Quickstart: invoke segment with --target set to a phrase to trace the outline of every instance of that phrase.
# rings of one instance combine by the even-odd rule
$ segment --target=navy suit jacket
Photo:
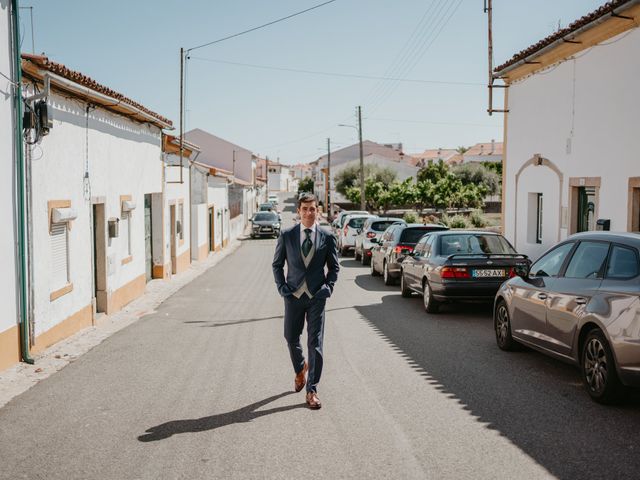
[[[339,266],[336,239],[332,234],[317,226],[317,242],[314,254],[308,268],[304,265],[301,249],[300,234],[301,223],[282,232],[277,241],[272,267],[276,285],[281,296],[285,297],[290,296],[300,288],[306,280],[308,290],[316,298],[328,298],[331,294],[339,272]],[[285,261],[287,265],[286,280],[284,273]],[[325,264],[328,269],[325,274]]]

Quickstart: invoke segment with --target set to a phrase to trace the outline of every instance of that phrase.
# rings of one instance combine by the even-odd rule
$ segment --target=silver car
[[[407,224],[402,218],[386,217],[372,217],[367,220],[355,238],[354,256],[356,261],[360,260],[363,265],[369,265],[373,246],[377,243],[386,229],[391,225],[396,224]]]
[[[511,350],[523,344],[549,355],[579,366],[586,389],[593,400],[602,403],[612,403],[620,398],[626,387],[640,387],[640,235],[633,233],[585,232],[571,236],[547,252],[528,269],[522,268],[516,271],[517,275],[503,284],[496,295],[494,311],[494,327],[498,347],[504,350]]]
[[[355,246],[355,241],[356,237],[366,221],[371,218],[378,218],[374,215],[364,214],[350,214],[344,217],[343,228],[338,238],[338,244],[340,252],[343,256],[348,254]]]

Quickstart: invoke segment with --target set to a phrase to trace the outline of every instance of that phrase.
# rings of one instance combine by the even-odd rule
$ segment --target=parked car
[[[276,211],[274,205],[270,202],[266,203],[263,203],[259,205],[259,211],[267,211],[269,212]]]
[[[364,214],[350,214],[344,217],[344,226],[338,240],[338,245],[340,253],[344,256],[354,249],[355,245],[355,239],[361,229],[366,221],[371,218],[378,218],[374,215]]]
[[[411,252],[422,236],[430,232],[436,231],[449,230],[446,226],[434,224],[395,224],[388,227],[378,242],[374,241],[374,246],[372,250],[370,269],[371,276],[383,275],[385,285],[390,285],[394,284],[400,276],[401,269],[400,265],[407,254]]]
[[[251,232],[251,238],[266,236],[272,236],[277,238],[280,234],[281,228],[281,221],[279,215],[273,212],[257,212],[250,221],[252,223]]]
[[[342,229],[345,216],[351,214],[360,214],[367,215],[370,213],[367,211],[359,211],[355,210],[353,211],[345,210],[341,210],[334,219],[332,223],[332,227],[337,238],[339,235],[339,231]]]
[[[278,204],[278,195],[276,194],[269,194],[267,200],[267,201],[272,203],[274,206]]]
[[[586,389],[593,400],[602,403],[611,403],[619,399],[626,386],[640,387],[640,237],[637,233],[585,232],[571,236],[548,251],[528,269],[517,270],[518,276],[503,284],[495,297],[494,326],[497,343],[502,350],[512,350],[521,343],[554,357],[579,366]]]
[[[409,297],[414,292],[422,295],[425,309],[429,313],[437,313],[441,303],[455,301],[479,301],[492,302],[496,293],[504,281],[515,276],[516,268],[526,268],[530,262],[525,255],[519,254],[502,235],[492,232],[454,230],[456,231],[434,232],[420,239],[413,251],[406,256],[401,266],[401,292],[403,297]]]
[[[355,241],[354,252],[355,260],[360,260],[363,265],[368,265],[370,262],[372,249],[374,245],[373,239],[379,240],[386,229],[393,224],[406,224],[406,222],[400,218],[386,217],[370,217],[364,224],[356,236]]]

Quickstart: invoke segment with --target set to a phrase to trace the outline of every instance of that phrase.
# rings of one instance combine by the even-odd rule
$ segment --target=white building
[[[293,191],[293,177],[288,166],[277,162],[269,161],[268,164],[268,188],[269,192],[289,192]]]
[[[113,313],[143,293],[154,268],[154,243],[163,238],[162,204],[163,188],[162,129],[171,127],[170,121],[87,77],[43,56],[23,55],[23,79],[30,96],[39,91],[48,108],[50,130],[46,136],[46,124],[30,131],[30,138],[38,144],[27,149],[31,172],[31,197],[29,229],[33,250],[29,263],[32,281],[34,338],[33,352],[37,352],[91,324],[98,312]]]
[[[608,220],[613,231],[640,231],[640,174],[637,145],[640,105],[640,97],[635,94],[640,76],[640,28],[640,6],[637,1],[618,1],[611,2],[518,54],[496,69],[496,76],[502,77],[508,86],[505,98],[505,136],[506,149],[503,185],[503,230],[518,250],[535,258],[545,250],[574,232],[596,229],[596,219]]]
[[[18,193],[16,193],[18,156],[15,148],[19,146],[14,137],[18,131],[14,114],[14,96],[17,90],[9,79],[0,76],[0,121],[4,128],[0,129],[0,211],[5,222],[0,237],[0,264],[0,302],[3,312],[0,316],[0,371],[18,362],[20,358],[19,307],[18,301],[20,288],[18,273],[19,264],[16,260],[20,257],[17,251],[19,220],[17,215],[18,201]],[[12,78],[16,78],[14,66],[16,51],[13,47],[12,34],[10,23],[11,7],[0,8],[0,71]]]

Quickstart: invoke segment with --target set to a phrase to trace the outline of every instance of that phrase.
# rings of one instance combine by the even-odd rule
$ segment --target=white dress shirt
[[[306,236],[305,229],[308,228],[312,230],[309,237],[314,247],[316,245],[317,233],[317,223],[313,222],[315,223],[310,227],[305,227],[301,222],[300,225],[300,245],[302,248],[302,245],[307,237]]]

